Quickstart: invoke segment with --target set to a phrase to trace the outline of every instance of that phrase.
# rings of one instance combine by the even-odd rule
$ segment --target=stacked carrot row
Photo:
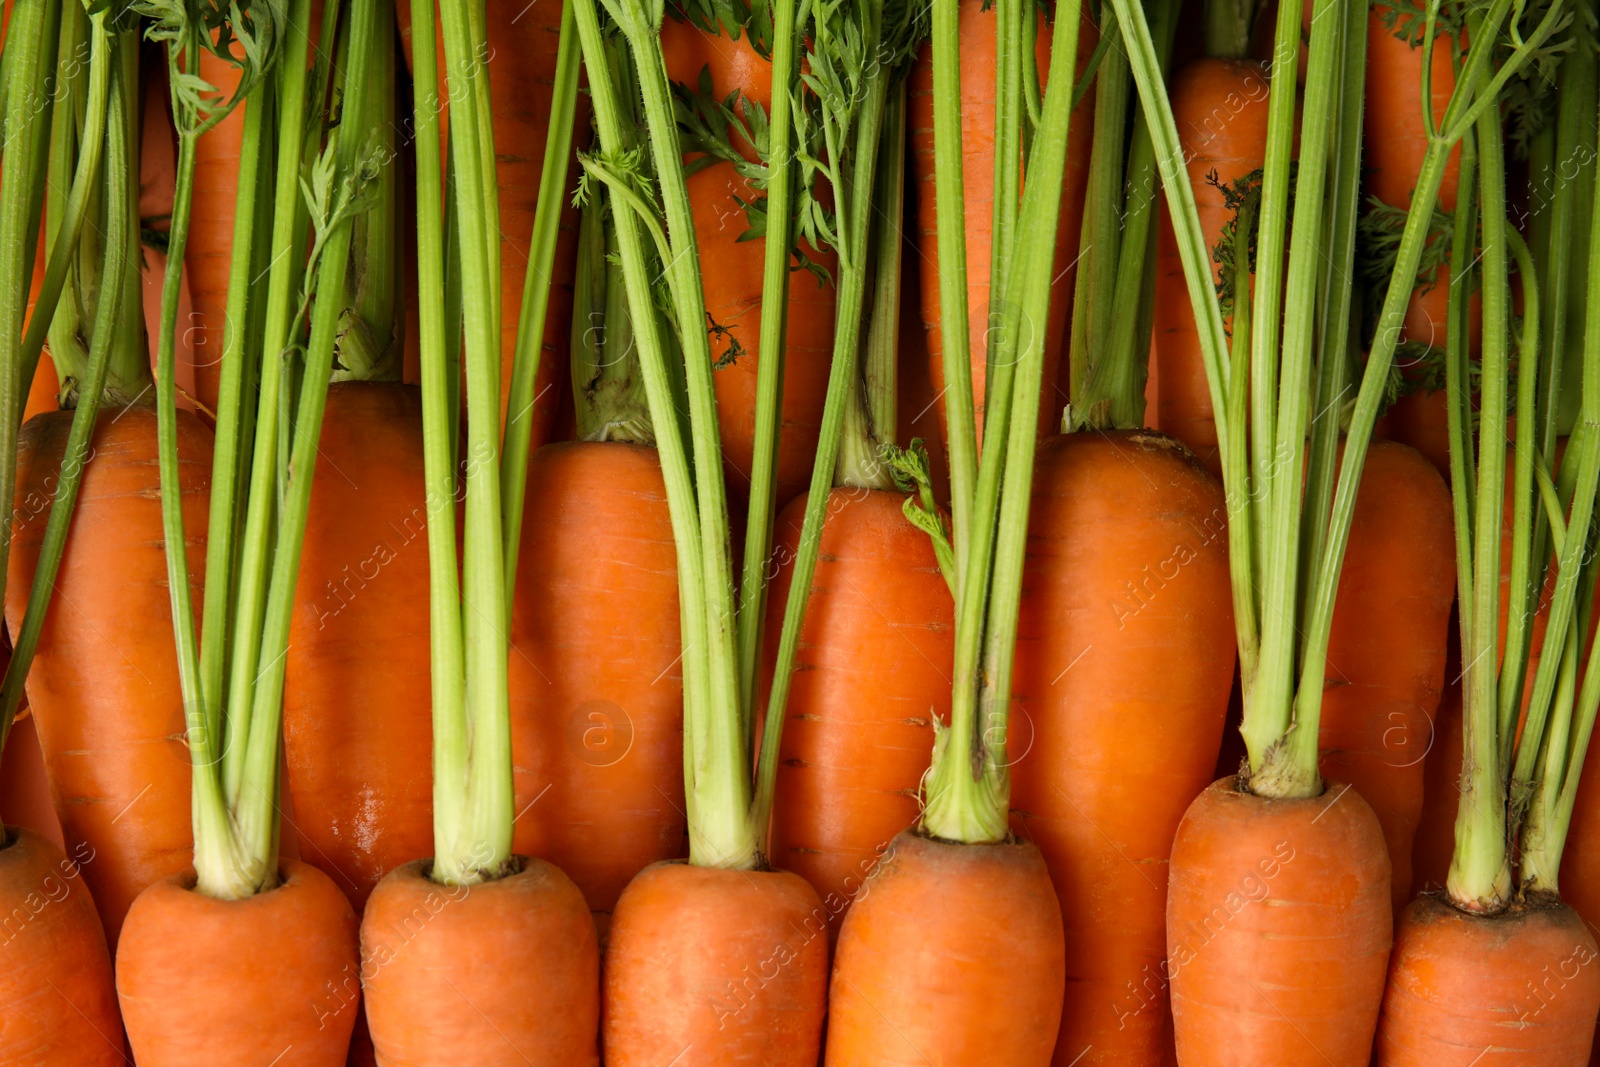
[[[1,670],[0,1065],[646,1065],[1588,1065],[1599,1019],[1600,771],[1587,766],[1600,700],[1600,515],[1600,40],[1594,0],[1320,0],[1271,6],[1252,0],[559,0],[5,0],[0,85],[0,440],[6,666]]]

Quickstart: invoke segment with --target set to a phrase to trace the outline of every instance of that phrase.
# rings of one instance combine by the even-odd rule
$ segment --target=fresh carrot
[[[608,917],[627,883],[649,864],[681,855],[684,846],[682,697],[677,576],[660,462],[652,448],[616,441],[549,444],[533,454],[528,473],[529,520],[522,527],[521,570],[512,612],[510,673],[517,821],[514,847],[521,854],[549,857],[577,883],[592,910]]]
[[[840,487],[831,492],[788,705],[776,782],[772,862],[805,877],[822,896],[832,938],[892,839],[916,822],[920,808],[917,789],[933,754],[935,720],[948,721],[953,650],[953,607],[928,538],[903,517],[901,495],[877,489]],[[778,518],[777,572],[770,609],[781,614],[787,607],[806,498],[794,500]],[[769,625],[768,660],[777,660],[776,627]]]
[[[494,180],[500,192],[500,243],[498,275],[501,295],[501,380],[499,388],[504,419],[510,396],[528,287],[548,285],[548,308],[531,408],[530,449],[548,442],[559,405],[568,344],[565,324],[570,321],[577,240],[577,212],[570,209],[562,214],[551,277],[529,279],[530,245],[549,131],[562,4],[546,3],[527,5],[488,3],[484,13],[489,52],[487,66],[489,92],[497,103],[492,118],[496,143],[512,147],[496,158]],[[402,2],[395,7],[407,66],[413,70],[414,38],[410,6]],[[439,114],[441,135],[448,135],[449,93],[443,65],[437,71],[438,99],[427,103]]]
[[[756,417],[760,360],[757,343],[762,331],[762,269],[766,239],[742,240],[749,226],[742,202],[755,201],[758,194],[730,158],[715,159],[686,178],[693,212],[713,354],[720,432],[730,490],[740,499],[750,495],[757,437]],[[836,285],[802,273],[792,283],[786,320],[779,441],[776,459],[777,505],[781,508],[802,491],[808,482],[822,421],[834,321]],[[681,96],[699,96],[703,78],[709,78],[711,99],[721,103],[737,92],[741,102],[735,107],[771,107],[772,77],[770,57],[760,54],[747,31],[733,39],[670,15],[660,27],[667,73]],[[831,276],[837,272],[837,258],[829,251],[801,245],[808,259]],[[727,137],[727,149],[754,161],[755,149],[732,130],[710,132]]]
[[[380,381],[345,381],[329,387],[298,580],[284,692],[284,739],[288,789],[295,813],[291,828],[303,858],[332,877],[359,910],[382,875],[430,849],[432,795],[426,609],[426,508],[422,466],[420,397],[415,387]]]
[[[1267,146],[1269,81],[1265,67],[1252,60],[1205,57],[1194,61],[1175,74],[1171,88],[1172,106],[1207,249],[1215,247],[1232,215],[1224,194],[1234,183],[1262,167]],[[1190,446],[1213,474],[1221,475],[1222,463],[1196,315],[1188,300],[1182,262],[1168,211],[1164,211],[1160,232],[1155,303],[1156,354],[1161,384],[1156,426]],[[1213,282],[1221,275],[1222,263],[1213,263]]]
[[[72,861],[55,845],[33,831],[11,827],[0,846],[0,897],[8,908],[0,933],[11,960],[0,978],[0,995],[10,1007],[6,1022],[0,1026],[0,1062],[53,1067],[106,1067],[127,1063],[106,942],[91,896],[81,877],[97,857],[92,851],[79,852]]]
[[[1453,649],[1446,667],[1447,677],[1456,679],[1446,686],[1431,727],[1429,747],[1424,762],[1423,802],[1413,843],[1411,897],[1445,886],[1454,846],[1454,830],[1458,809],[1463,738],[1461,674],[1458,651]]]
[[[344,896],[331,879],[306,863],[284,858],[279,886],[242,900],[220,900],[196,891],[193,872],[168,876],[143,893],[128,916],[127,935],[118,951],[117,988],[132,1045],[141,1063],[161,1067],[198,1067],[222,1062],[343,1065],[355,1015],[357,922]],[[215,991],[204,1012],[195,1012],[193,991],[196,987]]]
[[[57,581],[57,604],[46,619],[28,682],[30,701],[68,851],[97,857],[83,871],[114,947],[129,906],[145,887],[190,865],[192,843],[188,814],[190,798],[176,655],[159,624],[170,616],[153,451],[156,433],[156,412],[143,406],[102,413]],[[19,444],[18,514],[25,519],[14,526],[7,591],[8,625],[18,629],[42,546],[71,422],[70,411],[41,414],[24,427]],[[207,512],[206,482],[212,448],[211,435],[192,415],[178,421],[184,512],[192,529],[204,531]],[[206,549],[203,536],[186,546],[197,573]],[[142,648],[134,641],[141,634],[149,639]]]
[[[441,885],[429,878],[428,861],[413,861],[395,870],[371,895],[362,924],[362,981],[372,1030],[381,1036],[382,1063],[394,1067],[462,1067],[504,1063],[596,1067],[595,1036],[598,1026],[598,954],[594,924],[589,921],[585,901],[570,879],[546,861],[530,860],[515,874],[471,887]],[[474,944],[514,944],[520,949],[514,966],[492,955],[473,966],[463,966],[462,946]],[[448,990],[455,1000],[441,1006],[437,989]],[[432,983],[417,981],[417,975],[434,975]]]
[[[1168,855],[1185,806],[1210,781],[1232,683],[1231,603],[1226,562],[1226,512],[1220,487],[1178,442],[1146,431],[1084,432],[1047,440],[1040,446],[1017,656],[1016,700],[1023,715],[1013,753],[1013,825],[1020,836],[1037,844],[1050,867],[1066,925],[1068,988],[1055,1062],[1145,1064],[1159,1061],[1168,1033],[1164,928]]]
[[[994,155],[996,100],[994,73],[999,40],[996,13],[984,0],[967,0],[961,6],[961,113],[963,117],[963,172],[966,245],[969,351],[978,429],[981,436],[985,410],[987,350],[992,329],[990,299],[995,162]],[[944,336],[940,306],[938,254],[934,239],[937,223],[932,61],[930,48],[924,46],[912,71],[909,85],[912,175],[916,190],[918,243],[923,255],[920,302],[929,371],[936,394],[945,388]],[[1060,232],[1052,274],[1051,315],[1046,328],[1046,389],[1038,417],[1041,434],[1057,429],[1065,396],[1057,381],[1065,348],[1083,213],[1092,131],[1093,92],[1089,92],[1075,111],[1060,213]],[[1035,56],[1041,87],[1046,86],[1054,52],[1052,36],[1062,30],[1041,16],[1035,36]],[[1075,71],[1082,71],[1099,38],[1087,12],[1078,20]],[[940,405],[941,431],[948,441],[948,423]]]
[[[1448,624],[1454,597],[1454,533],[1448,494],[1441,479],[1417,451],[1395,443],[1377,442],[1369,450],[1352,522],[1327,651],[1327,679],[1319,742],[1321,770],[1327,777],[1348,783],[1370,804],[1382,826],[1391,862],[1394,905],[1397,911],[1411,898],[1413,846],[1424,802],[1425,761],[1444,685]]]
[[[867,892],[852,909],[838,950],[831,993],[827,1064],[838,1065],[940,1062],[947,1064],[1046,1064],[1055,1046],[1062,998],[1061,968],[1062,934],[1060,911],[1040,852],[1023,843],[955,844],[916,834],[900,834],[874,867]],[[915,984],[922,999],[913,1011],[899,1010],[908,985]],[[930,936],[929,916],[938,916],[938,936]]]

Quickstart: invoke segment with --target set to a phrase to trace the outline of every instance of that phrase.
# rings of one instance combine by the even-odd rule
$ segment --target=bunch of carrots
[[[1581,1066],[1600,1062],[1600,756],[1590,752],[1600,701],[1600,17],[1595,0],[85,0],[5,0],[0,46],[0,498],[14,505],[0,532],[0,1066],[711,1067]]]

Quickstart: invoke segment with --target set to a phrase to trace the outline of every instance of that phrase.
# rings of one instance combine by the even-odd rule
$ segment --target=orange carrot
[[[669,862],[652,865],[631,882],[616,907],[604,979],[604,1050],[607,1067],[647,1067],[680,1057],[681,1064],[735,1067],[816,1067],[824,1004],[817,993],[827,978],[827,916],[811,886],[796,874],[778,871],[742,871]],[[714,1044],[714,1059],[706,1050]]]
[[[359,995],[357,921],[346,898],[325,874],[299,861],[283,859],[280,886],[241,900],[220,900],[195,891],[193,872],[169,876],[141,895],[130,912],[117,956],[117,990],[133,1051],[141,1067],[197,1067],[228,1063],[294,1064],[306,1067],[339,1067],[345,1063]],[[203,1007],[196,1004],[195,990],[208,992]],[[344,976],[341,983],[329,982],[329,975]]]
[[[1455,594],[1454,525],[1448,490],[1424,457],[1406,446],[1379,441],[1369,448],[1357,497],[1327,651],[1327,678],[1319,736],[1321,773],[1353,786],[1379,816],[1393,869],[1392,892],[1397,913],[1411,899],[1413,842],[1423,806],[1425,759],[1443,687],[1449,619]]]
[[[713,378],[728,488],[737,500],[749,495],[755,444],[755,420],[765,239],[739,241],[748,226],[740,200],[750,201],[757,195],[726,159],[687,177],[701,267],[706,311],[712,324],[712,355],[719,362]],[[833,333],[835,289],[802,272],[790,284],[776,475],[776,506],[781,508],[803,490],[808,482],[820,432]],[[669,78],[690,90],[697,90],[702,70],[709,71],[713,95],[719,102],[735,91],[765,109],[771,104],[771,62],[756,52],[747,34],[734,41],[670,17],[662,23],[661,38]],[[831,274],[837,274],[834,253],[807,247],[806,255]],[[734,147],[745,151],[749,147],[735,137]],[[717,327],[733,331],[731,337],[719,333]]]
[[[997,19],[986,0],[963,0],[960,9],[964,206],[969,317],[969,346],[977,427],[981,438],[984,417],[993,211]],[[1041,434],[1057,429],[1066,396],[1068,370],[1062,360],[1076,275],[1070,268],[1078,254],[1089,165],[1094,97],[1090,91],[1073,113],[1060,216],[1045,357],[1045,384],[1039,417]],[[925,44],[909,76],[912,176],[917,192],[917,227],[924,261],[921,266],[921,315],[926,338],[929,373],[936,393],[944,390],[943,337],[935,240],[936,217],[932,50]],[[1035,47],[1042,89],[1047,82],[1052,55],[1053,27],[1041,19]],[[1077,62],[1080,71],[1095,47],[1098,34],[1086,10],[1079,28]],[[939,406],[941,433],[949,438],[943,405]]]
[[[831,990],[826,1062],[832,1067],[921,1063],[970,1064],[1040,1064],[1048,1062],[1056,1040],[1065,985],[1062,912],[1039,849],[1025,842],[984,845],[946,843],[909,831],[896,836],[852,909],[838,951]]]
[[[953,659],[953,605],[927,535],[910,525],[902,513],[903,494],[842,486],[832,491],[795,663],[777,769],[771,853],[775,865],[805,877],[822,897],[832,938],[892,838],[915,823],[919,813],[918,787],[928,768],[934,741],[934,719],[948,720]],[[793,500],[779,518],[775,557],[780,563],[768,609],[768,670],[776,660],[779,630],[790,592],[806,497]]]
[[[1392,916],[1388,859],[1381,827],[1369,805],[1349,786],[1328,780],[1323,796],[1272,800],[1239,790],[1234,778],[1214,782],[1190,807],[1179,829],[1173,850],[1167,919],[1168,961],[1179,1060],[1188,1067],[1245,1063],[1356,1065],[1367,1062],[1391,944]],[[1285,942],[1300,946],[1283,952]]]
[[[428,663],[426,515],[419,390],[398,383],[348,381],[330,386],[301,558],[284,691],[284,738],[288,789],[295,813],[292,830],[304,858],[333,878],[357,909],[386,872],[432,849],[431,710]]]
[[[170,611],[155,458],[156,414],[149,406],[102,411],[56,584],[56,599],[44,625],[28,682],[30,701],[69,855],[94,854],[84,873],[114,949],[127,908],[144,887],[189,865],[191,856],[189,769],[175,649],[170,638]],[[20,438],[17,507],[7,585],[6,612],[10,628],[19,627],[40,552],[72,414],[52,411],[24,425]],[[181,412],[178,421],[180,465],[192,584],[198,587],[205,540],[211,435],[194,416]]]
[[[361,931],[361,981],[380,1063],[392,1067],[496,1067],[531,1064],[594,1067],[597,1063],[599,957],[595,931],[581,893],[554,865],[529,859],[518,873],[469,887],[441,885],[428,878],[429,861],[411,861],[387,875],[368,900]],[[467,946],[497,946],[474,956]],[[454,991],[452,996],[437,996],[444,987]]]
[[[1438,896],[1423,895],[1409,905],[1399,925],[1374,1056],[1374,1067],[1440,1067],[1444,1065],[1540,1064],[1557,1067],[1587,1063],[1594,1032],[1594,1005],[1600,1001],[1600,969],[1595,938],[1574,910],[1554,899],[1515,903],[1494,916],[1473,915],[1457,909]]]
[[[1227,513],[1221,488],[1180,443],[1150,432],[1062,435],[1040,443],[1013,686],[1018,712],[1012,745],[1013,827],[1041,849],[1063,906],[1068,984],[1055,1063],[1157,1064],[1170,1032],[1164,963],[1167,862],[1183,810],[1211,780],[1232,684],[1235,654],[1226,548]]]
[[[545,445],[530,460],[518,582],[513,604],[509,669],[517,820],[513,847],[517,853],[549,858],[577,884],[593,911],[608,916],[630,879],[652,863],[684,854],[683,721],[677,570],[660,462],[654,449],[633,444],[576,442]]]
[[[109,1067],[126,1063],[111,964],[103,931],[82,875],[97,858],[93,850],[78,851],[70,861],[58,847],[31,830],[9,827],[0,846],[0,898],[6,910],[0,929],[0,944],[6,949],[7,965],[0,973],[0,1001],[8,1007],[0,1028],[0,1063],[46,1067]]]
[[[1267,139],[1269,81],[1263,66],[1255,61],[1209,58],[1193,61],[1175,75],[1169,93],[1207,248],[1215,246],[1231,216],[1222,189],[1263,166]],[[1214,412],[1207,383],[1198,325],[1188,297],[1181,259],[1168,212],[1164,208],[1159,238],[1154,309],[1157,360],[1161,382],[1157,420],[1158,428],[1186,443],[1215,475],[1222,472]],[[1220,264],[1212,263],[1213,282],[1220,278]]]

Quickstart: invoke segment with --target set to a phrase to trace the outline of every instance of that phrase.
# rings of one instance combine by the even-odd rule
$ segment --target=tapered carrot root
[[[156,417],[152,407],[133,406],[101,412],[50,607],[28,681],[30,700],[68,855],[96,857],[82,868],[114,951],[126,911],[143,888],[191,864],[190,755],[184,741],[185,719],[173,642],[155,453]],[[20,437],[17,500],[6,596],[7,624],[14,633],[20,626],[55,493],[72,412],[42,414],[23,427]],[[212,436],[193,415],[180,412],[177,422],[180,487],[195,603],[200,604]]]
[[[302,555],[286,670],[283,725],[289,789],[295,812],[292,829],[304,859],[330,875],[358,909],[384,873],[433,848],[426,517],[419,390],[396,383],[343,381],[329,389]]]
[[[385,1067],[588,1067],[598,1064],[599,958],[596,932],[580,891],[556,866],[533,858],[516,874],[470,887],[442,886],[428,879],[429,860],[413,861],[388,874],[370,896],[361,926],[362,972],[367,1014],[379,1064]]]
[[[927,1062],[950,1067],[1042,1067],[1050,1062],[1058,1030],[1065,983],[1061,910],[1040,850],[1026,842],[976,846],[940,842],[910,831],[898,835],[846,919],[839,941],[831,988],[826,1067],[886,1067]]]
[[[827,986],[827,914],[815,890],[800,876],[783,871],[739,871],[669,862],[651,865],[628,886],[614,914],[605,960],[603,1042],[606,1067],[781,1067],[814,1067],[818,1062]]]
[[[755,421],[765,240],[738,240],[749,226],[740,200],[751,202],[759,196],[725,160],[687,177],[699,253],[707,314],[714,326],[729,329],[743,352],[734,356],[729,337],[712,330],[711,351],[719,363],[713,377],[728,490],[737,500],[748,497],[755,444]],[[835,286],[820,284],[810,273],[796,272],[790,282],[776,479],[776,506],[781,508],[808,485],[820,433],[833,339]],[[708,33],[688,23],[668,17],[660,31],[670,79],[697,90],[702,70],[709,70],[714,97],[721,101],[736,90],[764,109],[771,105],[771,63],[753,50],[747,35],[735,40]],[[836,257],[807,247],[806,254],[836,277]],[[747,147],[735,138],[735,148]]]
[[[276,1067],[338,1067],[345,1062],[360,995],[357,920],[346,898],[325,874],[299,861],[283,859],[280,886],[241,900],[218,900],[195,891],[192,871],[168,877],[150,886],[130,910],[117,958],[117,989],[134,1054],[141,1067],[214,1067],[221,1064],[272,1064]]]
[[[0,1063],[8,1067],[112,1067],[126,1062],[110,959],[98,914],[81,876],[92,852],[70,861],[58,847],[29,829],[11,828],[0,845],[0,942],[7,962],[0,972],[0,1046]]]
[[[837,487],[831,494],[796,660],[778,764],[771,852],[774,864],[805,877],[822,897],[834,939],[850,905],[894,836],[916,823],[919,813],[918,788],[931,760],[935,718],[947,721],[953,665],[953,604],[927,535],[911,526],[902,513],[903,494]],[[807,497],[795,499],[778,519],[780,540],[774,557],[783,562],[774,587],[767,626],[769,672],[776,652]]]
[[[1164,964],[1167,863],[1178,824],[1190,802],[1212,779],[1232,685],[1235,652],[1226,546],[1226,510],[1221,487],[1181,444],[1147,431],[1059,436],[1041,443],[1037,461],[1013,690],[1013,827],[1042,850],[1061,903],[1065,929],[1067,988],[1055,1063],[1150,1065],[1159,1061],[1169,1030]]]
[[[1267,132],[1269,80],[1261,64],[1253,61],[1204,58],[1187,64],[1173,79],[1170,96],[1207,249],[1214,247],[1231,216],[1219,184],[1225,188],[1264,165]],[[1169,214],[1163,206],[1157,257],[1154,320],[1160,380],[1158,426],[1190,447],[1213,474],[1220,475],[1221,464],[1216,427],[1198,331]],[[1213,281],[1220,275],[1217,263],[1211,262]]]
[[[1390,442],[1372,442],[1362,474],[1330,632],[1319,743],[1322,774],[1352,785],[1378,816],[1390,854],[1395,911],[1404,907],[1411,888],[1413,844],[1424,804],[1425,763],[1443,688],[1451,606],[1455,596],[1453,513],[1448,490],[1429,462],[1416,450]]]
[[[969,324],[968,348],[979,437],[984,418],[993,220],[994,170],[995,65],[998,42],[996,14],[985,0],[965,0],[960,4],[962,145]],[[1046,345],[1039,433],[1046,434],[1057,429],[1066,397],[1056,386],[1076,276],[1071,267],[1078,255],[1092,142],[1093,95],[1091,90],[1072,115]],[[916,183],[917,225],[922,254],[920,302],[929,373],[935,392],[941,394],[945,384],[943,335],[937,262],[933,85],[931,46],[925,44],[908,78],[908,119],[911,130],[912,180]],[[1041,85],[1047,82],[1051,60],[1052,26],[1041,18],[1035,47]],[[1077,62],[1079,71],[1096,46],[1097,32],[1086,11],[1079,33]],[[945,405],[938,405],[941,433],[948,442]]]
[[[1235,779],[1221,779],[1194,801],[1180,826],[1172,854],[1167,927],[1169,973],[1179,1062],[1189,1067],[1272,1063],[1281,1067],[1364,1067],[1368,1063],[1392,937],[1390,867],[1380,824],[1365,800],[1349,786],[1329,781],[1322,797],[1270,801],[1239,790]]]
[[[1399,925],[1373,1061],[1375,1067],[1577,1067],[1588,1064],[1596,1016],[1600,1011],[1600,952],[1588,927],[1570,907],[1553,900],[1519,903],[1496,916],[1470,915],[1455,908],[1439,895],[1424,895],[1407,907]]]
[[[681,647],[676,558],[659,459],[655,449],[628,444],[576,442],[548,445],[530,461],[517,590],[512,609],[512,653],[509,661],[517,819],[514,849],[548,858],[569,875],[596,912],[609,913],[633,876],[652,863],[684,853]]]

